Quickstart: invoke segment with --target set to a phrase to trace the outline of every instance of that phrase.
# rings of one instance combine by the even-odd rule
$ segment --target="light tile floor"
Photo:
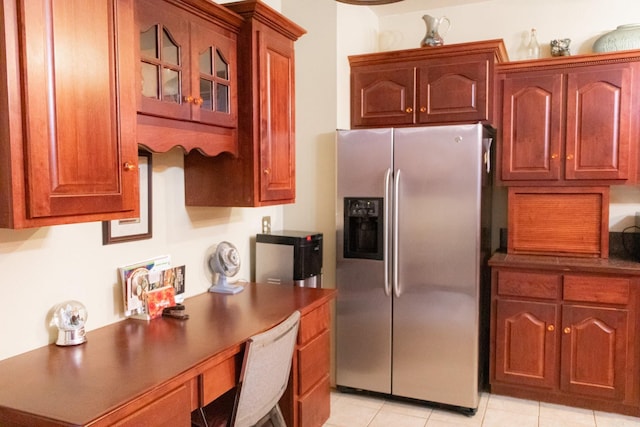
[[[517,399],[503,396],[486,394],[482,395],[477,413],[473,416],[468,416],[458,413],[428,406],[348,393],[342,393],[332,389],[331,398],[331,415],[324,427],[640,427],[640,418],[550,404],[541,402]]]

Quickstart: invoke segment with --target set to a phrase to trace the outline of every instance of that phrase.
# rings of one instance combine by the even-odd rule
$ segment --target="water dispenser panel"
[[[384,221],[383,214],[383,198],[344,198],[344,258],[358,258],[382,260],[384,239],[383,234]]]

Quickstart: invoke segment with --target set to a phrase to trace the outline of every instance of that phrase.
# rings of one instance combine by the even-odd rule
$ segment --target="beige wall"
[[[158,255],[171,254],[174,264],[187,264],[187,295],[205,292],[209,285],[204,266],[204,254],[211,245],[227,239],[239,247],[243,264],[239,278],[251,279],[252,237],[260,231],[260,218],[270,214],[274,228],[302,229],[323,232],[325,237],[325,283],[333,287],[335,248],[334,238],[335,220],[335,129],[349,127],[347,55],[375,51],[379,40],[378,32],[401,32],[402,40],[395,48],[416,47],[423,35],[422,14],[448,15],[454,25],[446,39],[447,43],[503,37],[514,58],[521,33],[532,26],[538,26],[541,42],[557,36],[574,38],[576,47],[583,49],[598,35],[620,24],[640,21],[640,7],[635,0],[616,0],[607,3],[593,0],[548,0],[532,2],[505,0],[494,0],[467,6],[386,17],[379,20],[369,8],[340,4],[330,0],[272,0],[266,2],[307,29],[308,33],[297,44],[297,204],[257,209],[221,208],[184,208],[182,153],[178,150],[153,156],[153,190],[154,237],[149,240],[105,246],[101,245],[101,223],[94,223],[47,227],[30,230],[0,230],[0,265],[3,308],[0,312],[0,360],[49,343],[53,337],[47,323],[49,310],[56,304],[67,299],[79,299],[89,309],[88,330],[94,329],[121,319],[121,305],[116,273],[117,266]],[[623,189],[615,198],[617,205],[616,214],[625,221],[629,213],[640,209],[628,202],[640,199],[637,189]]]

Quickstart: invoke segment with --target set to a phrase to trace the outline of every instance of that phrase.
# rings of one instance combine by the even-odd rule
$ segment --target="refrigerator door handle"
[[[391,169],[388,168],[385,175],[384,193],[384,225],[383,223],[384,230],[383,243],[384,275],[384,288],[386,296],[390,296],[391,290],[390,263],[389,252],[389,246],[391,242],[389,238],[389,212],[390,206],[389,202],[391,193]]]
[[[493,138],[484,138],[483,140],[484,154],[483,152],[484,159],[484,163],[486,167],[486,173],[489,174],[491,173],[491,147],[493,142]]]
[[[394,197],[393,228],[393,233],[392,237],[393,243],[393,289],[395,297],[400,297],[399,271],[398,267],[399,251],[399,209],[399,203],[400,193],[399,195],[401,171],[399,168],[394,176]]]

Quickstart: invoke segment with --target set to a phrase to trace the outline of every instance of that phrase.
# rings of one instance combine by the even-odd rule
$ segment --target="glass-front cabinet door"
[[[139,33],[139,81],[138,111],[152,115],[178,119],[190,120],[191,116],[190,105],[184,101],[189,92],[188,81],[185,77],[189,67],[189,26],[187,21],[182,19],[178,9],[172,11],[168,8],[158,8],[146,1],[139,1],[137,9],[137,21]]]
[[[146,0],[138,0],[137,15],[139,31],[139,83],[138,109],[140,113],[174,119],[199,122],[232,128],[236,127],[237,119],[236,107],[237,103],[235,73],[234,67],[236,62],[235,41],[220,28],[209,22],[187,14],[179,9],[163,3],[162,9]]]
[[[237,117],[236,107],[237,103],[235,67],[236,62],[235,43],[224,35],[222,31],[218,32],[198,24],[192,23],[192,38],[191,55],[196,61],[197,66],[192,71],[192,87],[196,89],[197,94],[192,106],[192,114],[193,120],[228,127],[236,127]]]

